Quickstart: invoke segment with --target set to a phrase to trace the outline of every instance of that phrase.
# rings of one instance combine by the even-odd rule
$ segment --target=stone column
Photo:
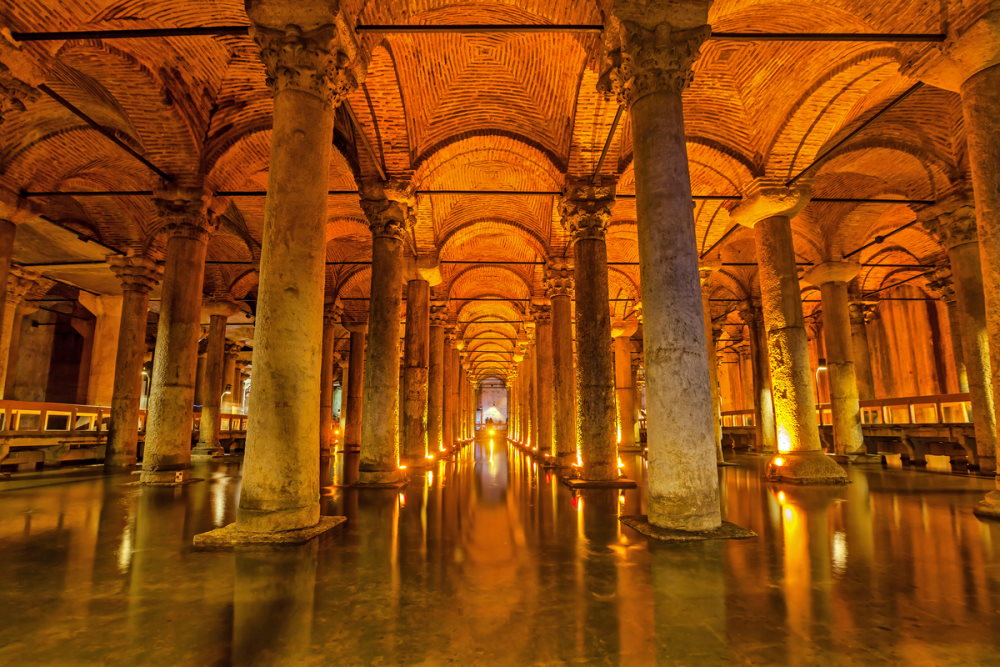
[[[922,224],[947,250],[955,296],[963,355],[965,362],[975,432],[977,463],[983,471],[996,471],[997,426],[990,345],[984,289],[984,274],[980,259],[980,244],[977,235],[976,213],[966,192],[958,192],[919,213]]]
[[[140,405],[143,382],[142,375],[145,355],[149,296],[162,277],[162,269],[148,258],[140,255],[112,255],[107,260],[122,286],[122,304],[114,372],[113,393],[111,403],[111,420],[104,462],[105,469],[113,470],[136,465]]]
[[[398,423],[400,311],[403,274],[402,243],[411,215],[411,208],[404,200],[394,201],[378,184],[364,184],[365,193],[361,203],[369,222],[373,241],[368,341],[365,358],[364,402],[362,425],[360,472],[358,485],[396,485],[406,479],[399,467]]]
[[[709,387],[711,399],[712,423],[717,463],[724,463],[724,458],[722,446],[722,432],[721,399],[719,386],[717,340],[721,334],[721,329],[716,328],[712,320],[710,304],[710,292],[707,284],[710,274],[720,267],[715,265],[701,267],[699,273],[702,286],[702,306],[704,321],[706,345],[706,351],[709,374]]]
[[[113,395],[114,376],[119,332],[123,306],[123,297],[118,295],[94,295],[81,291],[78,301],[96,317],[90,360],[90,371],[87,384],[86,400],[88,405],[110,406]]]
[[[226,300],[211,300],[204,303],[203,312],[209,319],[209,330],[206,352],[204,394],[202,403],[198,441],[192,453],[192,459],[203,460],[226,454],[220,442],[221,409],[225,380],[225,353],[227,321],[229,317],[240,311],[236,303]]]
[[[6,219],[0,219],[0,331],[6,330],[9,326],[9,319],[6,314],[4,305],[6,301],[8,278],[11,270],[13,246],[16,235],[16,226],[14,222]],[[2,396],[5,378],[0,375],[0,396]],[[6,364],[6,358],[0,361],[0,368]]]
[[[807,192],[803,189],[793,190],[758,180],[750,189],[741,204],[732,213],[732,219],[755,230],[759,280],[776,418],[778,455],[769,464],[767,474],[768,480],[798,483],[845,483],[847,478],[843,469],[821,450],[807,337],[801,303],[801,295],[790,220],[807,202]]]
[[[949,325],[950,337],[950,346],[955,366],[956,381],[958,392],[969,392],[967,367],[964,360],[963,343],[963,337],[955,288],[949,263],[941,263],[936,268],[932,277],[927,284],[928,291],[936,298],[941,300],[945,304]]]
[[[721,519],[706,341],[681,97],[702,42],[708,36],[707,3],[682,4],[683,11],[671,3],[650,4],[633,1],[616,2],[606,32],[609,66],[598,85],[616,94],[629,111],[634,131],[634,161],[636,188],[636,214],[641,282],[647,413],[648,475],[648,522],[656,527],[684,531],[709,531],[721,527]]]
[[[4,293],[4,300],[1,304],[4,316],[0,317],[0,399],[5,398],[4,394],[9,372],[13,370],[15,358],[11,353],[14,347],[15,327],[20,325],[18,310],[24,299],[39,277],[36,273],[20,269],[10,269],[6,282]]]
[[[444,452],[443,425],[445,331],[448,315],[448,306],[446,301],[435,301],[430,305],[429,326],[429,346],[427,384],[427,429],[428,449],[432,452]]]
[[[618,479],[615,418],[614,367],[612,350],[607,267],[606,231],[614,201],[615,186],[605,184],[593,185],[588,181],[570,181],[564,191],[564,196],[560,203],[562,222],[569,232],[573,243],[576,311],[576,367],[578,443],[582,462],[580,472],[582,479],[590,481],[613,481]]]
[[[536,326],[536,338],[535,375],[537,379],[536,410],[538,417],[538,451],[545,455],[557,456],[553,438],[553,401],[554,397],[552,380],[554,369],[552,335],[551,306],[547,303],[538,303],[532,305],[532,313]]]
[[[205,384],[205,365],[207,353],[207,339],[200,339],[198,344],[195,379],[195,389],[193,403],[199,407],[203,404],[206,393],[204,386]],[[203,333],[207,333],[203,328]]]
[[[805,280],[820,288],[824,335],[828,372],[835,453],[854,457],[866,454],[859,401],[859,392],[856,378],[850,320],[848,286],[860,271],[860,265],[851,262],[831,261],[815,265],[805,274]]]
[[[457,350],[454,349],[455,339],[455,327],[450,325],[445,328],[443,363],[442,394],[442,438],[445,451],[450,451],[454,444],[454,416],[455,410],[454,395],[450,388],[457,382],[454,359],[457,355]]]
[[[873,373],[871,363],[871,355],[868,338],[867,326],[873,316],[875,304],[853,300],[849,304],[849,312],[851,327],[852,349],[859,396],[859,400],[871,400],[875,398]]]
[[[236,388],[238,383],[236,379],[238,372],[236,368],[240,345],[227,340],[224,348],[223,363],[222,396],[220,407],[221,412],[225,414],[230,414],[234,412],[234,400],[236,396]]]
[[[753,388],[752,394],[755,414],[755,438],[758,451],[765,454],[773,454],[777,452],[777,441],[772,388],[769,365],[766,332],[764,325],[763,312],[759,303],[747,302],[739,310],[741,317],[748,327]]]
[[[349,340],[349,358],[346,397],[346,416],[342,414],[342,420],[345,424],[344,431],[344,441],[345,451],[352,452],[359,452],[361,447],[361,429],[363,413],[364,378],[364,369],[365,351],[367,344],[367,324],[354,322],[344,321],[343,325],[350,335]]]
[[[344,16],[330,11],[329,3],[314,2],[288,3],[277,0],[249,0],[247,6],[251,21],[251,35],[260,48],[274,100],[269,179],[264,224],[253,360],[254,374],[241,493],[235,524],[196,537],[194,542],[303,542],[339,523],[334,517],[319,516],[319,411],[326,248],[327,203],[334,111],[356,84],[352,67],[357,48]]]
[[[167,238],[167,248],[148,409],[143,460],[140,483],[148,485],[174,485],[188,482],[191,451],[194,391],[198,341],[201,331],[200,319],[206,251],[212,226],[206,213],[206,205],[202,190],[162,190],[153,195]]]
[[[577,447],[575,376],[573,353],[573,326],[572,321],[573,269],[562,260],[555,260],[547,264],[545,276],[546,295],[551,299],[552,327],[552,389],[554,400],[553,432],[555,453],[561,465],[568,466],[576,461]]]
[[[460,424],[461,415],[460,408],[459,399],[461,379],[461,370],[464,353],[465,342],[462,338],[458,337],[455,343],[455,348],[452,353],[451,362],[454,367],[452,371],[453,382],[448,387],[451,394],[451,403],[452,407],[451,418],[451,424],[453,439],[452,447],[461,439]]]
[[[429,305],[430,287],[427,281],[419,278],[407,281],[406,320],[404,347],[402,425],[402,459],[410,466],[423,466],[427,464],[428,445],[427,412],[429,361]]]
[[[232,405],[234,413],[241,413],[243,409],[244,379],[248,362],[237,358],[234,371],[233,385]]]
[[[526,440],[526,445],[537,452],[538,449],[539,434],[537,402],[538,390],[537,366],[536,362],[537,348],[535,344],[529,344],[525,349],[524,370],[526,391],[524,400],[527,419]]]
[[[613,321],[611,329],[615,366],[615,387],[617,403],[618,443],[619,447],[632,448],[636,446],[636,425],[634,401],[634,389],[632,373],[632,337],[638,329],[638,321],[634,319]]]
[[[334,303],[324,307],[321,358],[319,416],[320,432],[319,445],[321,474],[325,477],[324,471],[330,470],[329,463],[333,456],[334,427],[333,418],[333,404],[335,371],[334,367],[339,358],[335,350],[337,334],[342,316],[342,310],[339,305]],[[321,479],[320,486],[324,485],[325,480]]]

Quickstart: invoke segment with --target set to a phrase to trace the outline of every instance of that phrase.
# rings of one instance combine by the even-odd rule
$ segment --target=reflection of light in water
[[[213,517],[213,523],[215,527],[222,527],[225,523],[225,515],[227,496],[227,489],[229,482],[229,477],[218,477],[212,487],[212,500],[211,498]]]
[[[839,572],[846,572],[848,553],[847,537],[845,532],[841,531],[836,531],[833,536],[832,553],[832,559],[834,568]]]
[[[495,472],[495,457],[494,459],[495,447],[494,440],[490,439],[488,442],[488,461],[491,472]]]
[[[405,508],[406,504],[406,497],[405,493],[399,493],[398,496],[398,507],[403,508]]]
[[[129,568],[133,553],[132,534],[134,517],[130,515],[122,532],[121,539],[121,543],[118,550],[118,568],[121,573],[127,573]]]
[[[426,480],[427,486],[433,486],[434,474],[433,470],[429,470],[427,473]]]

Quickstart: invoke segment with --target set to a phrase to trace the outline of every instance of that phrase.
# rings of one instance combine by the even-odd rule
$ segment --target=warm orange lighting
[[[622,470],[625,466],[620,456],[618,457],[617,458],[617,469]]]
[[[406,497],[405,493],[399,493],[398,496],[399,506],[405,508],[406,504]]]
[[[401,470],[403,470],[407,469],[407,465],[403,464],[401,464],[397,467]]]
[[[495,430],[493,429],[489,429],[488,433],[489,433],[491,436],[495,434]]]
[[[779,491],[777,495],[778,500],[780,504],[785,504],[787,499],[786,495],[784,491]]]
[[[779,456],[780,457],[775,457],[772,461],[772,465],[779,467],[784,466],[785,462],[784,458]]]
[[[430,453],[429,453],[424,457],[429,460],[433,460],[435,458],[434,454]]]

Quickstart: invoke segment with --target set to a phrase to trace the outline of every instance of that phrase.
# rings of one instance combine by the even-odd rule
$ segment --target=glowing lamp
[[[398,467],[399,470],[403,470],[407,469],[407,465],[403,464],[400,464]]]
[[[780,457],[775,457],[772,461],[772,465],[779,467],[784,466],[785,462],[784,458],[779,456]]]

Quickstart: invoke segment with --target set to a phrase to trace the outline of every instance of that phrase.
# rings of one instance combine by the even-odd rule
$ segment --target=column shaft
[[[361,443],[361,428],[363,413],[364,377],[364,365],[367,334],[364,326],[352,325],[350,329],[349,350],[350,357],[348,368],[346,399],[346,417],[342,415],[345,426],[343,430],[345,451],[354,452],[360,451]]]
[[[705,326],[706,351],[709,374],[709,385],[711,400],[711,408],[713,432],[717,462],[722,463],[724,459],[722,447],[722,434],[721,401],[718,370],[718,356],[716,346],[716,330],[712,321],[708,289],[703,286],[702,293],[703,314]]]
[[[445,447],[442,434],[443,422],[443,392],[445,344],[444,339],[444,323],[438,316],[431,320],[429,332],[429,352],[427,382],[428,382],[427,409],[428,449],[433,452],[441,451]]]
[[[452,389],[457,383],[456,369],[458,352],[452,345],[452,336],[446,335],[443,359],[444,363],[442,390],[443,405],[442,418],[442,438],[445,449],[450,450],[455,444],[454,415],[456,410],[454,393]]]
[[[770,454],[777,452],[777,440],[772,387],[768,357],[766,331],[763,322],[763,314],[758,306],[752,306],[752,322],[748,321],[751,351],[751,365],[755,419],[756,442],[760,452]]]
[[[855,366],[855,372],[860,400],[870,400],[875,398],[874,385],[874,380],[871,362],[871,355],[868,337],[867,320],[870,309],[866,304],[855,302],[849,303],[852,345],[852,353]],[[955,333],[955,344],[960,346],[960,340]]]
[[[945,302],[949,324],[951,348],[955,366],[957,388],[959,392],[969,392],[969,385],[967,367],[964,360],[963,341],[963,335],[961,329],[961,322],[956,301],[952,299]]]
[[[847,282],[831,281],[820,285],[822,311],[828,368],[835,452],[844,455],[857,455],[866,453],[862,429],[858,386],[856,378],[851,331]]]
[[[212,314],[210,319],[205,366],[205,392],[201,409],[198,443],[191,454],[196,457],[210,457],[224,454],[220,441],[219,433],[221,418],[221,395],[223,391],[223,382],[226,324],[226,315]]]
[[[618,441],[619,447],[635,447],[637,439],[635,429],[634,389],[632,375],[631,352],[631,335],[625,335],[614,338],[613,346],[615,363],[615,381],[618,417]]]
[[[328,469],[326,464],[333,456],[334,427],[333,414],[334,383],[336,356],[336,338],[338,323],[338,319],[334,313],[324,313],[322,339],[320,379],[319,422],[319,445],[320,467],[321,472]],[[321,480],[321,487],[325,481]]]
[[[429,283],[424,280],[410,280],[407,284],[406,319],[404,350],[402,425],[402,456],[411,465],[424,465],[428,451],[427,424],[427,409],[429,362],[429,302],[430,290]]]
[[[570,294],[565,291],[561,293],[552,293],[552,339],[554,418],[554,434],[556,454],[563,466],[575,462],[577,451],[576,408],[573,350],[572,307]]]
[[[535,372],[537,379],[538,391],[536,400],[538,419],[538,451],[544,454],[556,455],[553,438],[553,388],[552,384],[553,364],[552,325],[548,311],[536,315],[536,365]]]

